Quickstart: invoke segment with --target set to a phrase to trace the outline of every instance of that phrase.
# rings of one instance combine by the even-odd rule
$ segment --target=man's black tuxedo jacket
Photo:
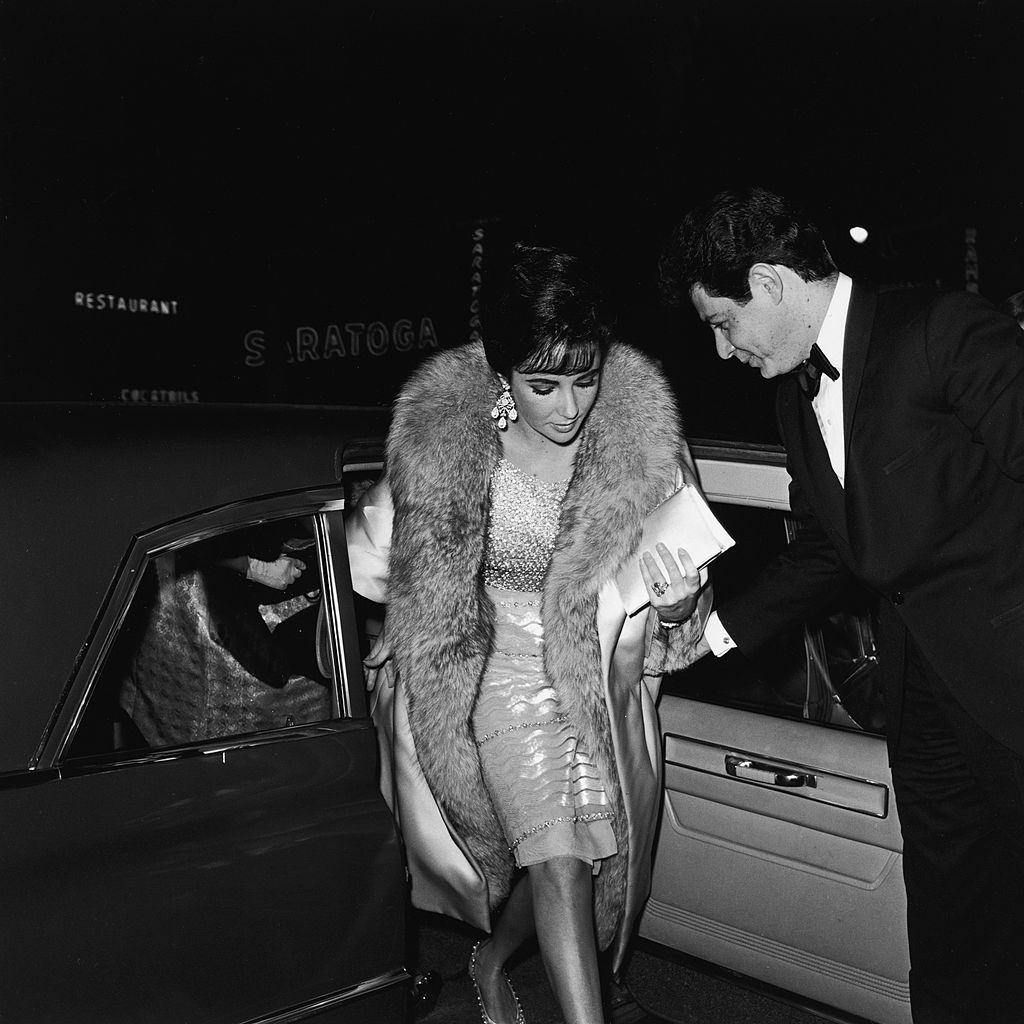
[[[810,403],[792,377],[779,384],[777,411],[791,478],[791,504],[805,529],[747,592],[719,608],[720,619],[741,650],[752,651],[773,635],[821,609],[850,575],[880,596],[879,655],[891,716],[899,709],[907,631],[968,713],[997,739],[1024,754],[1024,331],[977,296],[962,292],[939,297],[913,292],[876,293],[855,283],[848,315],[840,382],[843,388],[846,453],[845,490],[834,474]]]

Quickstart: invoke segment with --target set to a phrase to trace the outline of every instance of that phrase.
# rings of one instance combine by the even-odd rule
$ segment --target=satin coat
[[[387,605],[387,631],[395,656],[377,683],[377,719],[392,736],[384,752],[384,785],[392,785],[394,806],[406,842],[414,905],[460,918],[489,931],[492,913],[509,894],[515,867],[483,782],[470,719],[493,638],[494,609],[483,587],[482,574],[491,474],[502,450],[490,411],[501,388],[478,343],[432,357],[399,395],[389,436],[387,476],[368,492],[348,520],[349,555],[356,592]],[[668,632],[648,610],[627,618],[613,581],[616,571],[637,552],[644,516],[683,482],[696,480],[670,389],[653,363],[630,347],[613,343],[604,362],[600,392],[583,430],[542,597],[546,673],[601,771],[615,812],[616,855],[603,861],[595,882],[595,918],[599,943],[620,965],[631,930],[649,892],[652,842],[661,800],[661,750],[655,703],[662,673],[689,665],[712,594],[707,586],[692,621]]]

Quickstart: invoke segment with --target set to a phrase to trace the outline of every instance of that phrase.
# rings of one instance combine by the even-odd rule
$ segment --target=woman
[[[651,842],[660,795],[659,740],[653,703],[661,673],[688,665],[699,630],[699,575],[685,552],[644,553],[640,563],[651,601],[650,611],[627,618],[612,580],[636,551],[645,515],[694,473],[669,388],[646,356],[611,340],[596,299],[573,258],[545,249],[518,246],[505,290],[485,328],[486,341],[433,356],[407,383],[396,403],[384,479],[369,491],[348,523],[355,590],[387,605],[387,637],[366,663],[395,669],[392,763],[395,804],[409,859],[415,906],[454,915],[491,933],[473,949],[470,966],[484,1024],[522,1024],[522,1012],[503,968],[506,961],[536,930],[542,957],[567,1024],[603,1022],[596,948],[612,946],[615,970],[649,887]]]

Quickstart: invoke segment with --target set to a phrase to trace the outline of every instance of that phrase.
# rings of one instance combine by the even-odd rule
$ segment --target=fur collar
[[[493,608],[481,583],[490,477],[501,450],[490,411],[501,388],[478,343],[434,355],[410,380],[397,400],[388,445],[388,477],[395,509],[388,584],[388,628],[409,701],[410,724],[425,777],[450,823],[485,872],[493,907],[508,893],[513,864],[483,785],[470,718],[493,637]],[[598,592],[637,547],[644,517],[673,487],[677,468],[686,456],[673,394],[652,361],[632,348],[616,342],[606,356],[599,395],[585,425],[543,593],[546,673],[602,770],[616,813],[615,824],[620,854],[627,854],[628,837],[609,730],[596,629]],[[606,946],[617,924],[616,895],[624,877],[626,855],[598,875],[597,912],[599,941]]]

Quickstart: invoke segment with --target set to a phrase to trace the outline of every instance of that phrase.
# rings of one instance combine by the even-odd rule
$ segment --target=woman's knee
[[[528,867],[527,871],[535,894],[545,894],[546,898],[554,896],[576,897],[584,889],[589,888],[592,873],[591,866],[578,858],[566,856],[553,858]]]

